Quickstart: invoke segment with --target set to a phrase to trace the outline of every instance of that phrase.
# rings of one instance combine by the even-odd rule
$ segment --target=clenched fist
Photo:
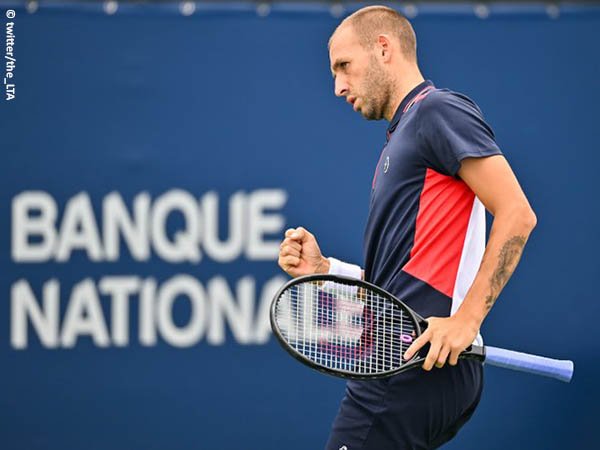
[[[285,239],[281,242],[278,262],[279,266],[287,273],[293,277],[319,273],[324,274],[328,273],[330,263],[322,254],[315,238],[315,236],[302,227],[288,229],[285,233]]]

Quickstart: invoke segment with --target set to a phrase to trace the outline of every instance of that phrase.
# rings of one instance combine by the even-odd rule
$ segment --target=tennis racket
[[[273,332],[286,351],[299,361],[319,371],[344,378],[357,379],[383,378],[421,366],[426,358],[418,353],[406,362],[402,356],[411,344],[427,328],[427,321],[401,301],[381,288],[361,280],[331,275],[308,275],[291,280],[277,292],[270,309],[270,319]],[[487,346],[472,345],[461,354],[460,358],[471,358],[496,366],[554,378],[567,383],[571,380],[574,368],[572,361],[554,359]]]

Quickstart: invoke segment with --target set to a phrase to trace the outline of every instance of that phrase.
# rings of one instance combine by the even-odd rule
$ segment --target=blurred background
[[[362,240],[373,172],[385,139],[386,123],[366,123],[333,93],[326,42],[340,19],[366,3],[326,2],[0,2],[3,59],[0,119],[0,448],[10,450],[124,449],[295,450],[322,449],[344,389],[344,381],[316,373],[292,360],[271,337],[267,313],[272,294],[287,279],[276,264],[279,241],[286,227],[303,225],[315,233],[325,254],[362,264]],[[599,298],[594,284],[600,279],[598,178],[599,154],[600,5],[592,3],[422,3],[388,2],[410,18],[417,32],[419,58],[425,78],[472,97],[480,106],[538,215],[538,223],[519,267],[482,328],[488,344],[576,361],[572,384],[487,367],[484,396],[476,414],[446,449],[596,449],[600,366]]]

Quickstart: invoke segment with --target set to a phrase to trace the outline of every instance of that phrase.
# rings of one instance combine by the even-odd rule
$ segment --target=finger
[[[290,237],[295,240],[301,243],[304,243],[312,239],[315,240],[314,236],[307,230],[306,229],[302,227],[298,227],[294,233],[292,233]]]
[[[442,368],[446,362],[447,359],[450,352],[450,347],[446,345],[442,347],[438,356],[437,360],[435,364],[437,368]]]
[[[279,255],[281,257],[291,255],[299,258],[301,252],[297,249],[296,249],[291,246],[285,246],[280,250]]]
[[[423,369],[427,371],[431,370],[438,358],[441,348],[441,344],[437,342],[431,342],[431,345],[427,355],[423,364]]]
[[[289,238],[294,239],[292,240],[300,241],[304,240],[306,232],[306,230],[302,227],[298,227],[290,234]]]
[[[307,230],[302,227],[298,227],[296,228],[290,228],[285,232],[285,236],[286,238],[298,241],[298,240],[302,240],[308,232]]]
[[[429,330],[427,330],[414,341],[406,351],[404,355],[404,359],[407,360],[411,359],[428,341],[429,343],[430,335]]]
[[[280,244],[280,249],[283,250],[283,248],[288,246],[300,252],[302,249],[302,245],[299,243],[291,239],[287,238]]]
[[[452,351],[448,360],[448,362],[451,366],[455,366],[458,364],[458,360],[460,355],[462,352],[462,350],[461,349],[457,349]]]
[[[282,264],[288,266],[294,266],[294,267],[300,264],[300,258],[297,256],[291,255],[287,255],[285,256],[280,256],[279,258],[279,262],[280,266]]]

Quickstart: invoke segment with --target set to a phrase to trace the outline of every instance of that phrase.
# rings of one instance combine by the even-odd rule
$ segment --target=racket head
[[[274,297],[270,311],[271,326],[274,334],[284,349],[297,360],[318,371],[339,377],[351,379],[364,379],[383,378],[422,365],[422,358],[418,355],[406,362],[402,356],[410,345],[424,330],[426,322],[406,305],[390,293],[370,283],[356,279],[332,275],[308,275],[293,279],[280,288]]]

